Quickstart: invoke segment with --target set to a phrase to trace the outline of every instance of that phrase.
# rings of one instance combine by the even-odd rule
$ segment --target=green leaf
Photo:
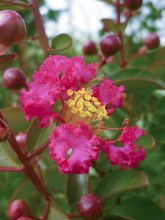
[[[156,145],[156,143],[155,139],[152,135],[148,134],[144,134],[146,135],[141,136],[136,143],[139,147],[140,146],[144,147],[144,148],[146,151],[150,151],[154,149]]]
[[[4,55],[0,55],[0,70],[2,70],[8,67],[9,65],[10,67],[13,60],[16,56],[16,54],[14,53],[12,54]]]
[[[29,123],[25,120],[24,115],[20,107],[11,107],[3,109],[1,111],[5,118],[6,118],[10,128],[11,128],[13,132],[17,133],[19,131],[25,131],[28,127]]]
[[[17,167],[21,164],[20,163],[15,153],[10,146],[8,142],[4,142],[0,143],[0,166],[9,167]]]
[[[51,133],[54,127],[53,123],[52,122],[48,128],[40,128],[39,125],[39,121],[40,120],[36,119],[34,120],[33,120],[29,128],[28,128],[26,141],[27,147],[27,149],[32,150],[36,148],[38,146],[42,144],[46,141],[48,140],[49,136]]]
[[[103,19],[101,19],[101,21],[105,30],[108,31],[120,32],[124,30],[126,28],[127,24],[126,22],[120,23],[121,24],[116,23],[113,19],[105,18]]]
[[[126,108],[130,108],[129,111],[133,111],[134,113],[138,115],[139,114],[144,113],[144,109],[146,109],[148,105],[146,104],[151,102],[151,97],[153,103],[154,101],[152,97],[153,92],[158,89],[163,89],[165,88],[165,84],[160,79],[144,69],[138,68],[126,68],[128,69],[121,70],[111,73],[111,74],[110,78],[114,80],[116,84],[120,85],[123,84],[126,88],[126,93],[128,94],[128,98],[126,100]]]
[[[76,204],[79,200],[81,196],[82,195],[87,193],[87,189],[88,175],[84,175],[80,174],[81,175],[70,175],[68,176],[67,189],[67,195],[70,206],[72,206]]]
[[[122,192],[136,189],[145,187],[149,185],[149,182],[146,176],[141,172],[130,170],[123,170],[125,171],[120,171],[110,172],[112,173],[102,178],[100,182],[98,184],[95,191],[96,191],[96,193],[102,197],[107,198],[120,192]]]
[[[132,197],[126,200],[119,205],[115,208],[113,213],[117,215],[125,216],[133,218],[135,220],[164,220],[165,218],[165,211],[162,210],[155,204],[150,200],[146,198],[135,196],[137,197]]]
[[[51,49],[52,48],[56,51],[54,52],[64,50],[68,48],[72,45],[72,37],[71,39],[70,35],[63,33],[64,34],[60,34],[53,38],[51,45]]]
[[[48,215],[48,220],[56,220],[54,219],[61,220],[69,220],[65,214],[64,216],[64,213],[58,208],[54,205],[53,205],[50,210],[49,217]]]

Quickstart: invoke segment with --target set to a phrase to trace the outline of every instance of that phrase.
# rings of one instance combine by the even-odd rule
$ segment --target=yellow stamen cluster
[[[67,121],[73,121],[83,120],[87,123],[90,123],[100,121],[104,118],[107,118],[107,112],[105,108],[106,107],[102,105],[97,98],[93,97],[92,96],[92,92],[83,88],[81,90],[75,91],[69,89],[67,92],[68,96],[72,97],[66,102],[67,108]]]

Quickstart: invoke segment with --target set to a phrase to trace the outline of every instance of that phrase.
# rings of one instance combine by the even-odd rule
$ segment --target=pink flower
[[[145,159],[146,154],[143,148],[138,146],[134,143],[138,138],[139,137],[145,133],[140,129],[137,127],[129,127],[127,128],[126,128],[124,133],[119,137],[119,141],[125,146],[120,147],[114,146],[111,141],[107,141],[104,143],[102,148],[107,155],[108,158],[110,162],[113,166],[120,165],[121,167],[121,169],[126,169],[127,167],[131,168],[135,168],[138,166],[139,162]]]
[[[135,141],[137,141],[140,136],[144,135],[144,131],[136,126],[131,126],[133,127],[129,127],[125,128],[124,132],[120,135],[119,140],[121,142],[124,144],[133,145]]]
[[[22,90],[20,93],[20,102],[25,113],[26,119],[29,120],[33,117],[38,117],[40,120],[40,126],[45,127],[49,125],[49,121],[52,117],[54,121],[58,115],[52,111],[53,107],[56,102],[56,100],[60,98],[64,98],[68,97],[65,92],[70,88],[74,90],[82,86],[82,84],[87,82],[96,76],[95,65],[91,64],[86,67],[82,57],[78,57],[68,58],[64,56],[49,56],[43,63],[37,72],[34,73],[33,77],[33,81],[27,84],[28,90]]]
[[[82,123],[78,123],[80,124],[76,127],[70,124],[66,124],[58,126],[54,131],[50,138],[50,146],[49,144],[50,154],[51,158],[57,163],[59,169],[62,173],[71,174],[77,174],[88,173],[89,171],[90,166],[92,165],[92,161],[93,161],[97,160],[98,156],[99,148],[96,146],[100,143],[99,142],[96,136],[93,134],[88,126]],[[68,159],[67,160],[67,155],[68,155]],[[69,152],[70,154],[69,156],[68,154]]]
[[[123,103],[123,99],[122,94],[126,88],[122,85],[118,87],[117,86],[113,84],[113,81],[108,79],[104,79],[99,86],[95,86],[91,89],[93,89],[93,94],[102,104],[106,106],[107,112],[110,114],[112,114],[116,108],[121,107],[122,107]]]

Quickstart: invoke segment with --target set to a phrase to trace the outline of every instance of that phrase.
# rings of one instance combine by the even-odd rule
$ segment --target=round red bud
[[[82,196],[80,200],[77,205],[77,206],[80,216],[84,217],[87,220],[96,220],[100,218],[102,214],[102,210],[103,206],[102,202],[100,198],[93,194],[89,194]]]
[[[100,43],[100,46],[101,50],[105,57],[109,57],[109,56],[113,55],[119,51],[121,47],[121,41],[119,37],[115,35],[109,34],[107,35],[105,35],[102,39]]]
[[[152,49],[158,47],[160,44],[160,40],[159,36],[155,33],[149,33],[149,34],[144,40],[144,44],[148,49]]]
[[[20,89],[24,87],[25,87],[26,83],[26,79],[24,75],[20,69],[16,68],[10,68],[8,69],[4,72],[3,79],[4,84],[6,88],[15,90]]]
[[[16,219],[17,220],[34,220],[34,219],[27,216],[22,216]]]
[[[141,56],[145,55],[148,51],[148,48],[145,46],[143,46],[139,49],[138,54]]]
[[[87,55],[96,55],[97,53],[97,48],[95,42],[94,42],[90,40],[91,41],[87,41],[86,44],[85,42],[82,49],[84,54]]]
[[[139,9],[142,5],[143,4],[143,0],[124,0],[124,3],[125,7],[129,8],[131,10],[135,10]]]
[[[18,42],[26,38],[26,28],[25,23],[23,19],[16,11],[8,10],[3,10],[1,11],[0,12],[0,44],[9,45],[13,44],[14,43]]]
[[[23,216],[28,216],[30,212],[28,205],[24,202],[26,201],[20,200],[15,200],[13,201],[9,204],[9,206],[7,211],[7,215],[10,219],[15,220],[20,217]]]

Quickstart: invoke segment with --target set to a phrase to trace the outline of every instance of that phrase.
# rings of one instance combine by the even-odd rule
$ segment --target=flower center
[[[70,99],[67,101],[66,102],[67,109],[65,118],[67,122],[75,123],[81,120],[84,120],[87,124],[92,123],[100,121],[104,118],[107,118],[107,112],[105,108],[105,106],[103,106],[97,98],[93,97],[92,96],[93,93],[91,91],[87,90],[84,88],[80,89],[82,90],[74,91],[69,89],[67,92],[68,96],[70,96]]]

